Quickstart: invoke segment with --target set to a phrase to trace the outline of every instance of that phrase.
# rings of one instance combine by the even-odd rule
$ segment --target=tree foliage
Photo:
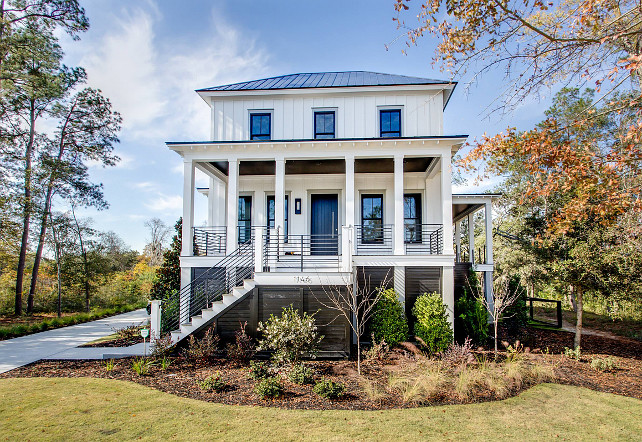
[[[176,223],[174,227],[176,233],[172,238],[171,246],[163,254],[163,262],[156,272],[156,280],[151,291],[151,295],[152,299],[165,300],[174,292],[180,291],[180,257],[182,245],[182,217]]]

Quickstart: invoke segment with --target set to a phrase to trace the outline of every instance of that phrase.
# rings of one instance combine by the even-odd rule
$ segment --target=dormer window
[[[263,113],[250,113],[250,140],[271,140],[271,113],[261,112]]]
[[[381,109],[380,112],[380,138],[390,138],[401,137],[401,109]]]
[[[335,132],[335,111],[318,111],[314,113],[314,139],[332,139],[336,137]]]

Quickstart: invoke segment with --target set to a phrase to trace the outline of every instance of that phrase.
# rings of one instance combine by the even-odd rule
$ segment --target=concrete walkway
[[[104,354],[110,353],[114,357],[119,357],[142,354],[143,350],[142,344],[123,348],[86,348],[80,349],[75,347],[85,344],[105,336],[112,334],[114,329],[118,329],[130,325],[137,325],[147,321],[149,317],[145,309],[140,309],[134,311],[94,321],[33,334],[3,341],[0,341],[0,373],[43,359],[82,359],[86,358],[91,359],[102,359]],[[113,355],[121,352],[121,356]],[[89,357],[94,354],[96,357]]]

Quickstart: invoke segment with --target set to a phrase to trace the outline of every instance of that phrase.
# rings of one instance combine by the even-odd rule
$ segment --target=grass
[[[49,319],[32,322],[15,323],[7,326],[0,326],[0,340],[8,339],[48,330],[87,322],[118,314],[128,312],[142,307],[145,305],[123,305],[125,306],[105,309],[98,309],[88,313],[79,313],[63,316],[61,318],[55,317]]]
[[[224,405],[181,398],[133,383],[107,379],[75,378],[15,378],[0,380],[0,434],[8,440],[95,440],[170,439],[297,440],[301,439],[358,440],[413,440],[430,438],[487,440],[492,439],[537,440],[557,438],[580,439],[635,440],[642,432],[642,401],[636,399],[564,385],[541,384],[513,398],[498,402],[383,411],[309,411]]]
[[[613,319],[607,315],[603,315],[584,310],[583,315],[583,326],[586,328],[609,332],[619,336],[631,338],[642,341],[642,320],[636,319]],[[554,308],[543,307],[535,303],[534,306],[534,318],[554,322],[556,321],[556,313]],[[563,320],[574,326],[576,322],[576,313],[571,310],[563,308],[562,313]]]

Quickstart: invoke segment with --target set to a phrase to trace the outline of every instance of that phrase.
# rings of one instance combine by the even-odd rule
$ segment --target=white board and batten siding
[[[227,97],[223,101],[217,97],[210,97],[212,117],[212,140],[221,141],[243,141],[249,139],[249,116],[252,111],[267,111],[272,113],[272,140],[301,139],[314,139],[314,111],[319,110],[334,110],[336,114],[336,138],[375,138],[379,136],[379,117],[378,110],[388,108],[401,108],[403,137],[432,136],[443,136],[443,91],[439,90],[426,91],[402,93],[371,93],[360,95],[347,93],[291,95],[257,97],[253,99],[246,97]]]

